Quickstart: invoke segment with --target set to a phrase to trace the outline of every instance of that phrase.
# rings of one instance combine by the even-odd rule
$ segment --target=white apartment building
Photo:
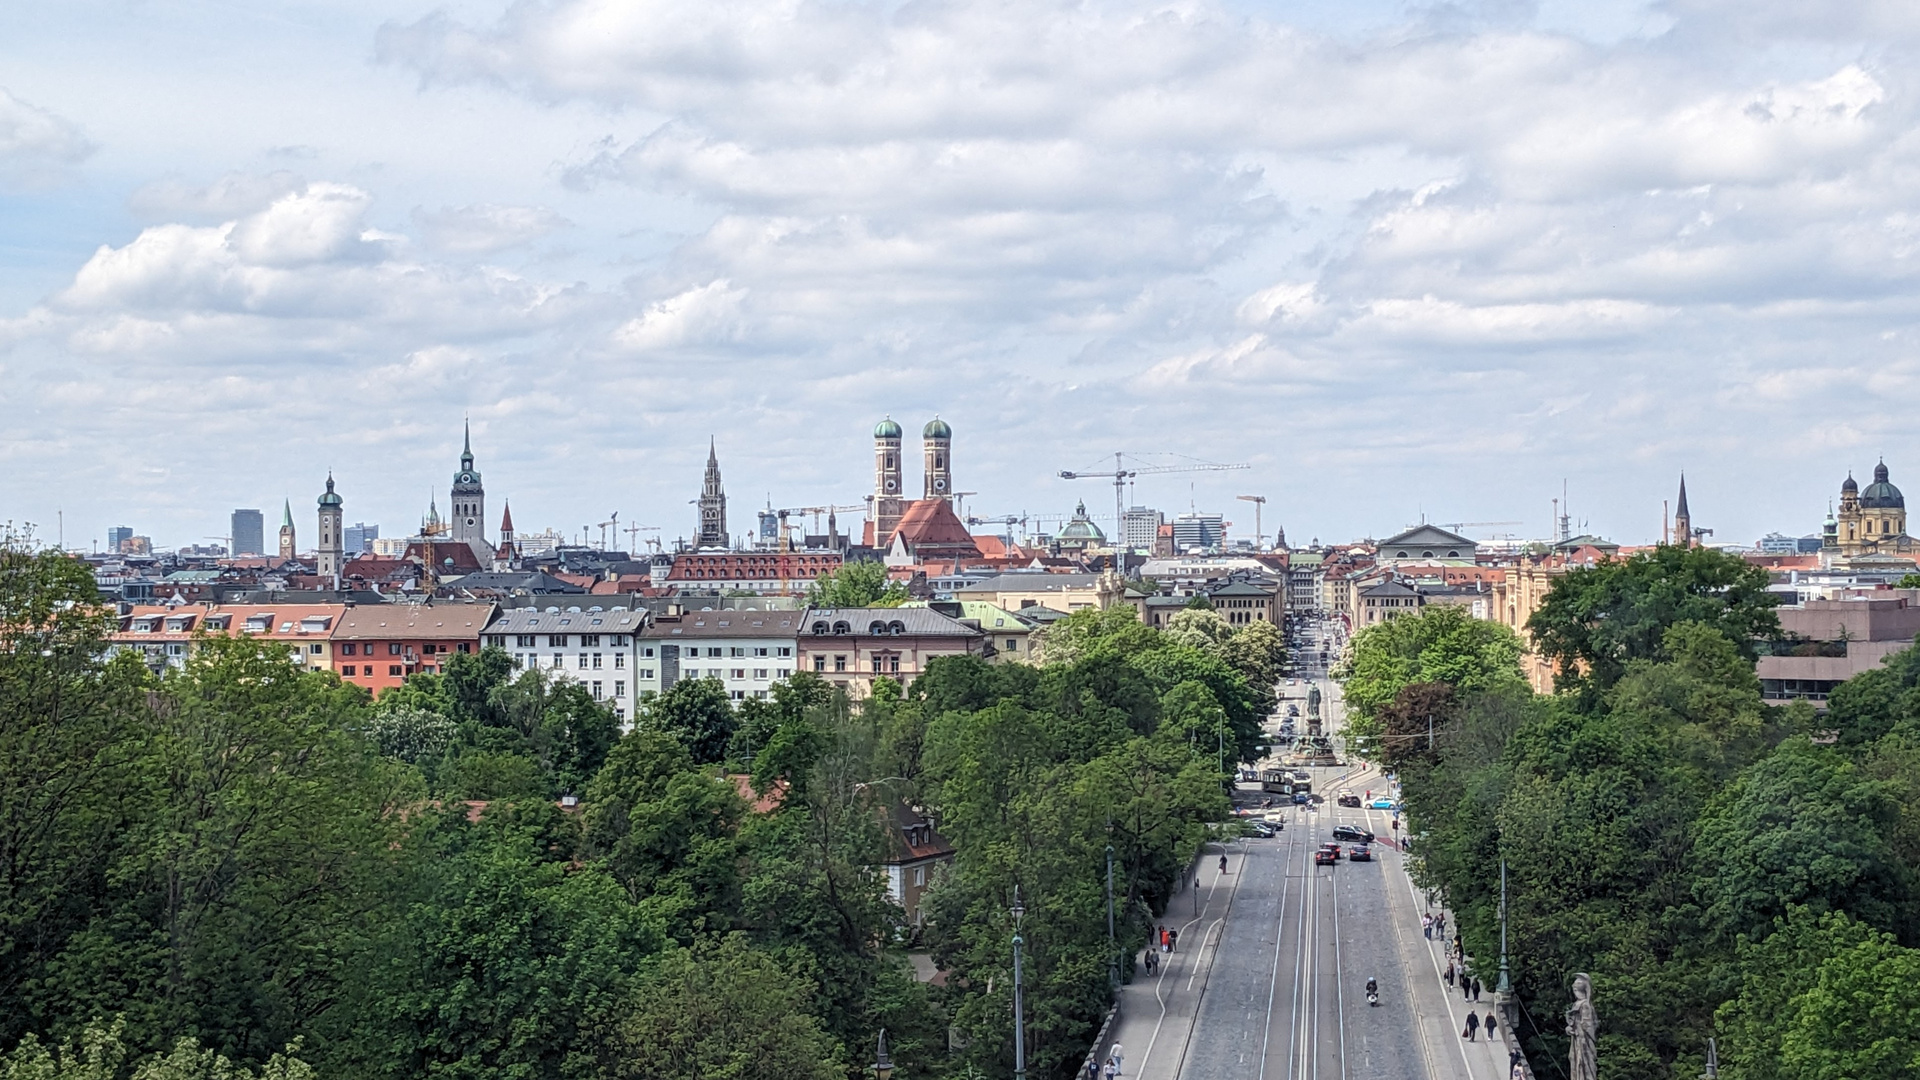
[[[550,677],[584,684],[594,699],[611,705],[625,728],[631,727],[638,702],[659,692],[661,668],[657,644],[643,639],[649,613],[620,606],[608,608],[571,606],[502,609],[483,632],[482,644],[507,651],[518,669],[541,669]]]
[[[796,667],[796,647],[806,612],[794,610],[699,611],[655,616],[650,622],[638,643],[643,649],[659,651],[658,690],[664,691],[681,679],[714,679],[720,681],[733,701],[769,698],[773,684],[791,677]]]

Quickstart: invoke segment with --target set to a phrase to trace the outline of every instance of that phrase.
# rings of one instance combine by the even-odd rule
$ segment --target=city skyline
[[[353,2],[250,9],[60,5],[21,18],[0,48],[0,184],[12,240],[0,253],[1,517],[90,538],[123,523],[160,538],[214,535],[229,509],[312,499],[329,468],[367,521],[411,521],[458,447],[457,418],[470,414],[499,491],[513,493],[529,523],[663,513],[695,492],[705,437],[718,433],[738,504],[835,502],[861,490],[861,417],[948,415],[976,437],[960,468],[982,514],[1065,511],[1084,494],[1054,477],[1121,449],[1252,463],[1247,475],[1192,479],[1193,501],[1235,520],[1234,496],[1258,492],[1291,539],[1355,537],[1428,516],[1544,521],[1564,479],[1594,529],[1626,542],[1652,540],[1678,473],[1696,478],[1697,516],[1727,538],[1811,530],[1846,470],[1919,468],[1910,261],[1918,24],[1891,7],[1828,19],[1789,5],[1270,5],[1247,0],[1156,6],[776,6],[761,20],[724,5],[567,0],[547,6]],[[1139,501],[1174,511],[1188,503],[1186,482],[1141,487]]]

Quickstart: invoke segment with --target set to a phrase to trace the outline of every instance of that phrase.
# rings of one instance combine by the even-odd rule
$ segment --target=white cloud
[[[96,149],[76,125],[52,112],[22,100],[0,87],[0,185],[38,187],[56,183],[66,178],[75,167]]]
[[[628,349],[644,351],[683,345],[739,340],[742,332],[741,307],[748,290],[732,288],[727,280],[716,280],[651,305],[644,314],[623,324],[614,333],[615,342]]]
[[[263,209],[282,197],[306,188],[306,180],[292,172],[278,170],[269,173],[229,172],[208,185],[195,185],[173,178],[151,182],[137,189],[129,199],[129,208],[142,219],[200,224],[228,221]]]
[[[546,208],[489,204],[472,204],[431,211],[415,208],[413,219],[421,234],[421,240],[429,249],[449,255],[483,255],[531,243],[570,225],[562,216]]]

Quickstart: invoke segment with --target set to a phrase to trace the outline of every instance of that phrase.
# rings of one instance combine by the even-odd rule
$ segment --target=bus
[[[1284,769],[1266,769],[1261,772],[1261,790],[1265,792],[1291,795],[1295,788],[1295,781],[1291,771]]]

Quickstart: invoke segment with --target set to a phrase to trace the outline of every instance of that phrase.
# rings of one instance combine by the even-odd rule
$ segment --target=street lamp
[[[889,1056],[884,1027],[879,1031],[877,1057],[871,1068],[877,1080],[890,1080],[893,1070],[893,1065]]]
[[[1016,1043],[1015,1050],[1015,1077],[1019,1080],[1024,1080],[1027,1074],[1024,1038],[1024,1027],[1022,953],[1023,939],[1019,932],[1025,909],[1019,898],[1019,890],[1016,884],[1010,912],[1014,920],[1015,930],[1012,940],[1014,971],[1014,1011]]]
[[[1105,849],[1106,863],[1106,889],[1107,925],[1109,940],[1109,965],[1110,989],[1117,991],[1119,984],[1117,945],[1115,938],[1114,899],[1113,878],[1114,848],[1110,843]]]

